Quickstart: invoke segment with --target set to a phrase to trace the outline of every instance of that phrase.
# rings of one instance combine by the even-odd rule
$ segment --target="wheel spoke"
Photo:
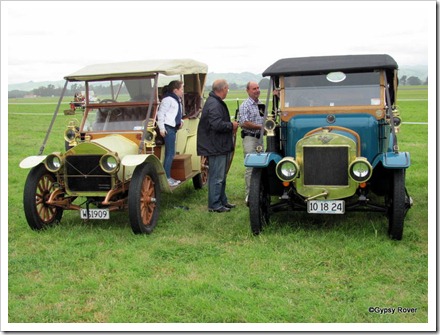
[[[38,215],[43,222],[47,223],[52,221],[57,212],[55,207],[46,205],[46,198],[50,193],[53,186],[54,181],[52,177],[48,175],[41,176],[42,177],[37,185],[37,191],[35,195],[35,198]]]
[[[155,209],[154,190],[154,183],[150,176],[146,176],[143,181],[141,195],[141,212],[142,220],[144,225],[149,225]]]

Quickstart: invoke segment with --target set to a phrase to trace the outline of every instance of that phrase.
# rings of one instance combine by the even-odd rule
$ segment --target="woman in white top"
[[[160,104],[157,114],[158,127],[161,135],[164,139],[165,149],[164,167],[167,177],[169,185],[174,186],[178,185],[180,181],[171,178],[171,168],[175,153],[176,132],[183,126],[182,113],[182,109],[183,85],[183,81],[173,80],[163,89],[164,96]]]

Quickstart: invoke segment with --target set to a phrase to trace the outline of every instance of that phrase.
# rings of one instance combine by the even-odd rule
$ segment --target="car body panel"
[[[259,153],[247,154],[244,161],[244,165],[247,167],[252,167],[261,168],[266,167],[272,162],[277,163],[283,158],[279,154],[271,152],[261,152]]]
[[[337,128],[331,132],[338,132],[340,128],[346,128],[345,135],[354,139],[358,137],[359,141],[358,145],[360,149],[359,156],[367,157],[371,161],[377,153],[379,146],[379,132],[378,121],[372,116],[368,114],[346,114],[336,115],[331,113],[329,114],[299,115],[290,119],[288,124],[281,124],[281,137],[286,139],[286,155],[291,156],[296,156],[296,143],[309,132],[320,127],[327,127],[330,129],[335,126]],[[334,121],[331,123],[328,122],[328,115],[332,115]]]
[[[376,166],[379,162],[382,163],[383,167],[387,168],[388,169],[399,169],[403,168],[405,169],[410,167],[411,163],[410,157],[410,153],[408,152],[401,152],[397,153],[391,152],[387,152],[377,156],[374,160],[372,164],[374,166]]]

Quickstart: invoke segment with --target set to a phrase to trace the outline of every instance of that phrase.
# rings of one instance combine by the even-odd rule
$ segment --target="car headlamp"
[[[73,129],[70,128],[65,131],[64,137],[66,141],[71,142],[75,140],[76,136],[76,131]]]
[[[400,126],[402,122],[401,118],[397,116],[393,116],[394,127],[398,127]]]
[[[299,171],[299,167],[297,162],[291,157],[285,157],[277,164],[276,169],[276,173],[279,179],[283,181],[291,181],[297,177]]]
[[[61,168],[63,164],[63,162],[62,157],[58,154],[51,154],[47,156],[45,161],[44,163],[46,167],[46,169],[52,172],[58,172]]]
[[[120,165],[120,161],[119,157],[114,154],[110,153],[102,156],[100,160],[100,166],[104,172],[111,174],[112,173],[116,173],[119,169]]]
[[[76,142],[78,137],[80,137],[79,131],[78,122],[77,120],[73,120],[71,121],[70,121],[64,133],[64,137],[65,141],[69,143],[69,146],[73,146],[77,144]]]
[[[365,182],[370,179],[370,178],[372,174],[372,167],[366,159],[362,158],[356,160],[350,164],[349,169],[349,173],[351,178],[358,183]]]
[[[146,133],[146,135],[145,139],[147,143],[151,145],[152,143],[153,145],[156,137],[156,133],[155,130],[148,129]]]
[[[155,122],[152,120],[151,119],[148,123],[146,132],[145,133],[145,138],[144,140],[145,146],[150,148],[155,147],[156,143],[155,144],[157,134],[155,130]]]
[[[267,136],[274,136],[275,134],[276,123],[275,122],[272,118],[267,118],[267,120],[265,122],[264,126],[266,133]]]

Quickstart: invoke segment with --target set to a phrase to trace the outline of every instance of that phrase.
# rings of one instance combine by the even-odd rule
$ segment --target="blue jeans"
[[[175,151],[176,133],[177,131],[175,127],[172,127],[165,124],[166,135],[164,139],[165,149],[164,168],[167,178],[171,178],[171,168],[173,160],[175,155]]]
[[[228,155],[220,155],[218,156],[209,156],[208,159],[209,164],[208,185],[208,207],[211,209],[217,209],[228,203],[227,197],[225,192],[226,186],[226,171],[228,159]]]

